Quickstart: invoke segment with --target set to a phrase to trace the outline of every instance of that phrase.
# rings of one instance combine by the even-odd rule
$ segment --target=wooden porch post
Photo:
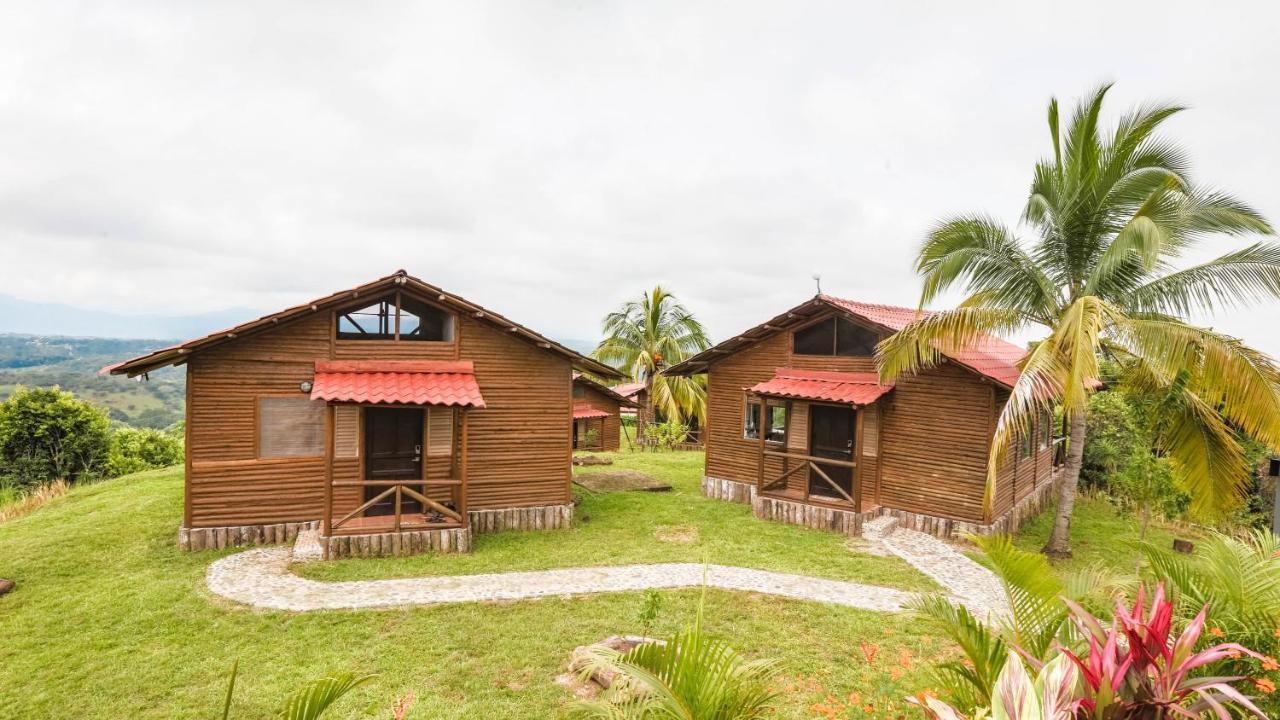
[[[333,492],[334,429],[335,419],[335,409],[333,403],[328,403],[326,413],[326,474],[324,486],[324,510],[322,518],[322,535],[330,538],[332,530]],[[327,543],[325,552],[327,558]]]
[[[852,459],[854,463],[852,470],[852,486],[855,512],[861,513],[862,501],[862,452],[864,428],[864,413],[861,408],[854,406],[855,417],[854,444],[852,451]]]
[[[759,458],[757,488],[758,493],[763,491],[763,486],[765,462],[765,447],[766,429],[765,422],[767,406],[767,400],[763,397],[759,397],[759,412],[757,425]]]
[[[469,525],[468,502],[469,473],[468,466],[469,409],[464,406],[461,411],[459,474],[459,505],[458,510],[464,526]]]

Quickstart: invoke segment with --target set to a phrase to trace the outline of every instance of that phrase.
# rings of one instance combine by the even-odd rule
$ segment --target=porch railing
[[[758,484],[758,492],[766,493],[778,485],[785,484],[790,476],[802,470],[810,470],[857,511],[861,512],[861,484],[857,474],[857,462],[812,456],[805,454],[762,449],[761,453]],[[825,465],[850,469],[852,493],[846,491],[821,467]],[[777,458],[783,461],[783,473],[765,483],[765,458]],[[810,484],[807,479],[804,485],[804,501],[809,502],[811,497]],[[788,467],[793,460],[798,461],[795,467]]]
[[[332,481],[332,487],[385,487],[386,489],[334,522],[330,514],[327,535],[340,534],[357,534],[368,532],[368,528],[350,528],[344,532],[339,532],[345,524],[358,517],[374,506],[393,497],[394,507],[392,532],[399,532],[404,524],[404,503],[406,499],[415,500],[421,504],[424,510],[428,508],[453,521],[452,525],[465,525],[466,511],[465,485],[461,479],[435,480],[412,480],[370,480]],[[448,487],[455,510],[433,499],[414,488],[428,489],[433,487]]]

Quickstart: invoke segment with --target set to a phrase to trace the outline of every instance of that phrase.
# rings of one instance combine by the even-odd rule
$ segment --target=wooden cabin
[[[189,549],[287,541],[303,529],[317,527],[327,555],[399,554],[421,550],[461,551],[469,549],[472,531],[566,527],[571,520],[571,428],[575,370],[613,378],[619,373],[496,313],[401,272],[222,331],[104,368],[104,372],[137,376],[168,365],[186,365],[186,471],[181,546]]]
[[[1039,510],[1048,497],[1054,456],[1052,417],[1043,417],[1009,453],[999,475],[991,508],[984,503],[988,455],[998,415],[1020,373],[1016,365],[1025,350],[990,336],[932,368],[881,385],[874,355],[877,343],[917,318],[915,309],[863,303],[821,295],[666,370],[671,375],[708,374],[708,410],[704,494],[722,499],[751,503],[757,516],[860,535],[863,522],[881,515],[892,515],[898,524],[946,537],[959,532],[1012,531],[1020,520]]]
[[[622,408],[635,409],[635,403],[607,386],[579,373],[575,373],[573,381],[573,396],[572,437],[574,450],[613,451],[619,450],[621,430],[620,416]]]

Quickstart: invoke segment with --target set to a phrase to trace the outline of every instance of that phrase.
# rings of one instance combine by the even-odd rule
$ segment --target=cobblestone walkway
[[[290,562],[317,560],[319,547],[313,533],[301,534],[294,549],[279,547],[250,550],[216,560],[207,571],[206,582],[212,593],[255,607],[293,611],[374,608],[571,596],[592,593],[695,587],[706,582],[707,586],[886,612],[900,611],[916,594],[886,587],[729,566],[680,563],[574,568],[460,576],[441,576],[369,581],[323,582],[305,579],[290,572]],[[949,589],[953,598],[981,617],[1002,612],[1006,606],[997,580],[990,572],[940,540],[918,532],[889,528],[879,543]]]
[[[207,571],[207,586],[218,595],[256,607],[294,611],[371,608],[553,597],[647,589],[697,587],[703,583],[705,568],[708,587],[754,592],[880,611],[899,611],[914,594],[889,588],[796,575],[725,566],[684,563],[560,569],[540,571],[368,581],[322,582],[302,578],[289,572],[291,550],[281,547],[245,551],[214,562]]]
[[[879,540],[889,551],[903,559],[918,570],[950,590],[954,599],[965,606],[978,618],[985,619],[1005,616],[1010,613],[1006,595],[999,580],[990,570],[969,558],[951,545],[931,535],[898,527]]]

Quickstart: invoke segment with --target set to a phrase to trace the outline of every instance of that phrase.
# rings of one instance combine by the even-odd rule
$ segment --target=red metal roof
[[[327,401],[384,404],[434,405],[485,408],[485,403],[475,377],[473,364],[469,361],[315,361],[315,376],[310,397]]]
[[[1021,373],[1016,364],[1027,353],[1025,349],[994,336],[984,335],[959,352],[947,353],[948,357],[980,374],[1012,387]],[[905,327],[916,319],[933,315],[933,311],[858,302],[822,294],[821,299],[855,314],[896,331]]]
[[[618,394],[629,398],[634,399],[637,394],[645,389],[645,383],[642,382],[638,383],[626,383],[617,385],[612,388]]]
[[[866,373],[815,371],[778,367],[773,378],[750,387],[749,391],[757,394],[800,399],[863,405],[870,404],[892,389],[893,385],[881,385],[876,373]]]
[[[606,418],[610,416],[610,413],[596,408],[588,403],[583,402],[581,403],[575,403],[573,407],[573,419]]]

